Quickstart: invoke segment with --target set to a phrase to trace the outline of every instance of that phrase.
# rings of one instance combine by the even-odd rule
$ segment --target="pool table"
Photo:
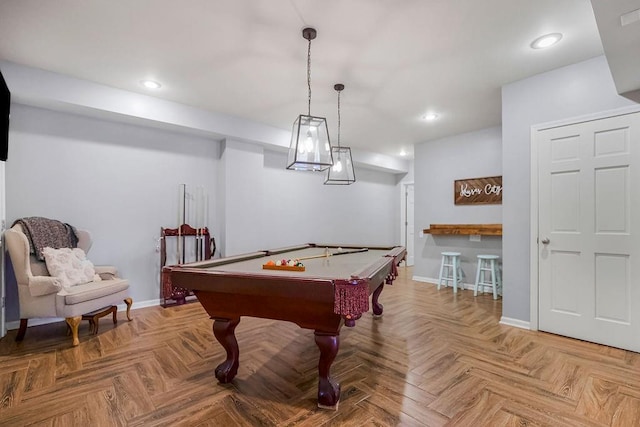
[[[228,383],[236,376],[239,365],[239,350],[234,331],[243,316],[290,321],[303,328],[314,330],[316,344],[320,351],[319,363],[318,407],[337,410],[340,396],[340,386],[330,376],[331,365],[338,352],[340,328],[344,325],[351,327],[369,308],[369,297],[373,294],[371,303],[374,315],[381,315],[384,307],[377,301],[384,285],[392,283],[397,274],[397,266],[406,256],[405,247],[365,247],[348,245],[305,244],[297,246],[256,252],[235,256],[167,267],[173,284],[193,291],[204,308],[213,320],[213,334],[226,351],[227,359],[215,369],[215,376],[222,383]],[[265,263],[282,260],[299,259],[304,267],[293,268],[265,269]]]

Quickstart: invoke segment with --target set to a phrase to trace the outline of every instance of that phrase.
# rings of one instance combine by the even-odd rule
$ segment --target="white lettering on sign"
[[[483,193],[487,195],[495,194],[496,195],[500,195],[502,191],[502,186],[489,184],[485,185],[484,188],[471,187],[465,183],[460,186],[460,196],[465,197],[472,197]]]
[[[495,185],[487,184],[484,189],[485,194],[490,195],[488,194],[493,194],[500,195],[502,191],[502,186],[498,185]]]
[[[470,188],[468,184],[467,185],[466,183],[461,185],[460,190],[460,195],[464,197],[472,197],[472,196],[480,194],[483,190],[479,188]]]

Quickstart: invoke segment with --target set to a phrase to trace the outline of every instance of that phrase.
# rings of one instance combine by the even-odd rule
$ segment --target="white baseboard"
[[[64,321],[64,318],[33,318],[29,320],[28,325],[29,327],[53,323],[57,322]],[[159,306],[161,302],[160,299],[155,299],[151,300],[136,302],[135,300],[132,306],[132,311],[143,308],[155,306]],[[20,319],[15,321],[6,322],[6,330],[11,330],[18,329],[20,325]],[[118,311],[126,310],[126,304],[122,303],[117,305]]]
[[[434,278],[418,276],[413,275],[412,280],[416,281],[421,282],[437,285],[439,278]],[[461,285],[462,289],[469,290],[474,290],[475,283],[462,283]],[[485,285],[483,290],[483,286],[481,284],[479,291],[487,293],[493,292],[490,286]]]
[[[518,319],[508,318],[503,316],[499,323],[506,325],[520,328],[530,330],[530,322],[524,321]],[[29,320],[29,327],[41,325],[63,321],[63,318],[34,318]],[[133,303],[132,310],[156,306],[160,306],[160,299],[155,299]],[[437,283],[437,279],[429,278],[418,276],[413,276],[412,280],[431,284],[435,286]],[[19,320],[15,321],[6,322],[6,330],[14,330],[19,328],[20,322]],[[126,308],[126,304],[118,304],[118,311],[125,310]],[[463,284],[464,289],[473,289],[473,284]]]
[[[438,278],[434,278],[418,276],[413,276],[413,280],[421,282],[430,283],[430,284],[437,285],[439,280]],[[460,286],[464,289],[473,289],[474,285],[475,284],[467,283],[462,282]]]
[[[416,275],[412,276],[412,280],[420,282],[430,283],[433,284],[437,284],[437,279],[435,279],[419,276],[414,276]]]
[[[530,330],[530,322],[517,319],[510,318],[502,316],[499,323],[502,324],[506,325],[523,329]]]
[[[153,300],[148,300],[139,302],[133,301],[132,310],[150,307],[154,306],[158,306],[162,303],[160,299],[151,299]],[[122,310],[126,310],[126,304],[122,303],[117,305],[118,309],[118,311]]]
[[[62,318],[34,318],[29,320],[28,325],[29,327],[58,322],[65,320]],[[11,330],[18,329],[20,325],[20,320],[12,321],[6,322],[6,330]]]

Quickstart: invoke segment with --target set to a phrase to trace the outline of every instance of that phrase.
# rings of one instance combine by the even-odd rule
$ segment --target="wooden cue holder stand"
[[[160,245],[160,275],[161,297],[161,306],[167,307],[186,303],[189,297],[193,297],[193,292],[184,288],[173,286],[169,273],[163,272],[163,268],[167,263],[167,239],[176,239],[176,247],[182,249],[178,255],[178,264],[210,259],[215,252],[216,248],[215,239],[211,236],[207,227],[200,228],[196,229],[187,224],[183,224],[178,228],[161,228]],[[194,245],[195,249],[195,259],[186,260],[186,245]],[[195,301],[195,297],[189,299]]]

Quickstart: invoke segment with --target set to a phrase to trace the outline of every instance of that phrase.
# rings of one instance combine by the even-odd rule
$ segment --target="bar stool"
[[[441,252],[442,258],[437,290],[439,290],[443,282],[447,286],[447,282],[452,282],[453,292],[457,293],[458,282],[461,284],[462,278],[462,272],[460,266],[460,252]]]
[[[497,299],[497,288],[502,286],[499,268],[497,261],[500,257],[497,255],[477,255],[478,261],[477,271],[474,289],[474,296],[477,296],[479,286],[491,286],[493,291],[493,300]],[[490,274],[490,281],[488,281],[487,275]]]

